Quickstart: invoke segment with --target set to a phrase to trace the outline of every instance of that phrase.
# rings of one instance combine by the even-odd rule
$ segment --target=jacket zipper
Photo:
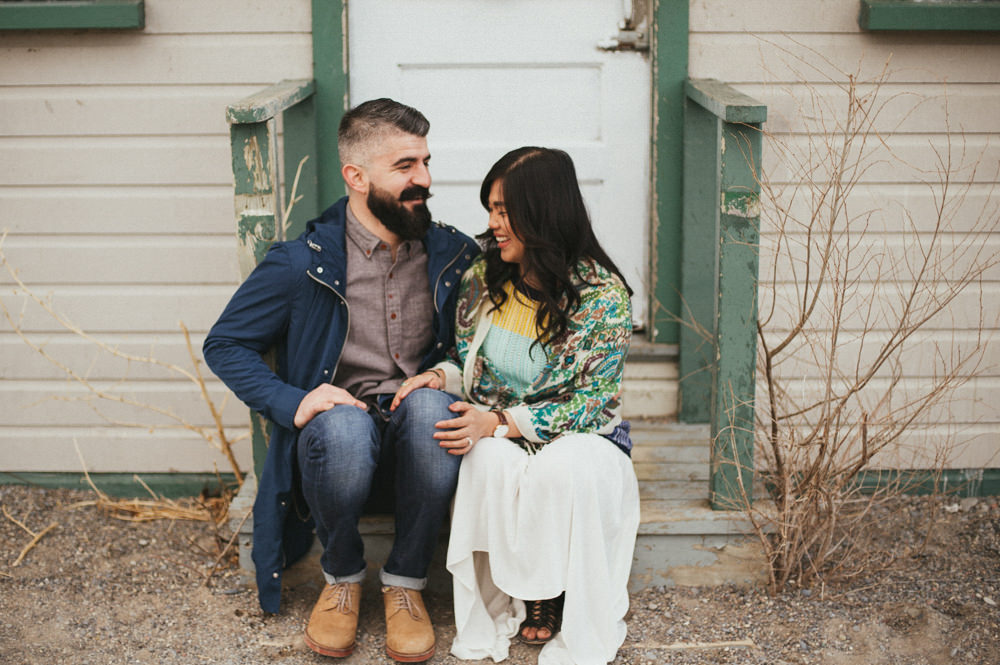
[[[435,281],[433,296],[434,307],[437,314],[441,314],[438,306],[437,299],[438,287],[444,274],[459,258],[467,249],[463,246],[458,253],[444,267],[437,277]]]
[[[334,366],[328,381],[331,385],[336,374],[343,351],[345,345],[349,336],[350,328],[350,306],[344,297],[329,284],[315,276],[307,269],[307,275],[316,282],[327,288],[336,295],[345,306],[347,313],[347,326],[343,343],[340,345],[340,349]]]

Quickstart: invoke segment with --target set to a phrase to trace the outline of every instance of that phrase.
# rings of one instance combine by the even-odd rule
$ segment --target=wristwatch
[[[499,423],[491,435],[496,438],[502,438],[506,437],[509,431],[509,427],[507,419],[503,411],[498,409],[490,412],[496,414],[499,420]]]

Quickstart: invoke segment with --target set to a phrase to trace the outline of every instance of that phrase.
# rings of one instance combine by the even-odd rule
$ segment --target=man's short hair
[[[423,114],[416,109],[387,98],[382,98],[364,102],[345,114],[340,123],[338,133],[338,151],[341,165],[350,164],[366,165],[373,152],[384,138],[391,133],[398,132],[423,137],[427,135],[430,124]]]

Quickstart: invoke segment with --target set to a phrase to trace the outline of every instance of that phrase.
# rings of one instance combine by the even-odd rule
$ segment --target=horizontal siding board
[[[84,330],[93,333],[158,333],[177,330],[178,321],[183,321],[193,333],[204,333],[213,324],[236,288],[236,283],[230,286],[63,286],[51,293],[51,302],[55,310]],[[37,306],[31,305],[24,310],[22,326],[28,332],[64,332],[63,328]],[[11,311],[20,312],[24,298],[0,291],[0,299]]]
[[[18,267],[20,279],[33,288],[65,283],[82,284],[232,284],[238,280],[239,272],[234,244],[229,237],[208,237],[130,238],[126,236],[90,237],[71,238],[8,238],[2,247],[11,264]],[[5,272],[0,272],[0,284],[12,284],[14,280]]]
[[[193,365],[182,335],[178,329],[157,334],[102,335],[97,338],[99,342],[117,350],[123,355],[117,355],[101,350],[96,343],[69,332],[38,335],[34,341],[45,346],[45,352],[81,375],[97,381],[144,380],[163,380],[174,379],[182,383],[188,381],[182,375],[151,363],[127,360],[124,356],[156,359],[162,363],[171,364],[189,372],[193,371]],[[5,331],[0,332],[0,358],[4,359],[0,367],[0,380],[57,380],[66,378],[65,372],[32,350],[15,333]],[[192,335],[192,345],[199,360],[204,335]],[[211,373],[201,364],[201,370],[208,381],[212,381]],[[221,390],[220,386],[214,386],[213,391]]]
[[[236,84],[265,86],[284,78],[311,78],[312,58],[310,35],[265,34],[245,35],[159,35],[102,33],[61,33],[5,34],[0,41],[0,80],[7,85],[151,85]]]
[[[920,233],[932,232],[938,225],[937,202],[935,198],[939,193],[939,187],[911,182],[893,183],[858,183],[850,194],[850,210],[856,217],[873,210],[870,227],[879,233],[907,229]],[[1000,203],[995,195],[996,185],[992,183],[967,184],[953,183],[949,193],[951,203],[946,225],[941,228],[956,233],[973,232],[983,228],[983,223],[995,217]],[[788,207],[789,214],[799,221],[809,220],[814,211],[804,186]],[[762,242],[766,243],[775,226],[777,206],[765,194],[762,204]],[[793,193],[795,184],[791,183],[775,190],[787,200]]]
[[[165,88],[152,86],[23,87],[9,88],[0,87],[0,116],[5,119],[0,131],[4,136],[72,136],[211,135],[228,142],[228,125],[224,114],[227,105],[256,91],[258,87],[214,85],[210,87],[200,86],[178,86]]]
[[[293,32],[309,34],[311,30],[311,5],[309,0],[282,0],[278,2],[248,2],[244,0],[215,0],[208,2],[201,0],[174,0],[160,1],[146,0],[146,26],[144,32],[148,34],[179,33],[286,33]]]
[[[177,420],[149,409],[97,398],[79,383],[65,381],[41,381],[7,380],[0,386],[5,426],[37,426],[41,425],[78,427],[110,425],[114,423],[129,423],[138,425],[139,429],[156,426],[173,429],[178,429]],[[109,394],[119,396],[172,413],[192,426],[201,427],[214,427],[214,421],[196,386],[188,382],[166,381],[128,381],[123,384],[118,382],[95,382],[96,388]],[[231,425],[245,423],[246,407],[234,400],[229,400],[222,415],[225,423]],[[219,404],[226,391],[219,386],[213,398]]]
[[[2,426],[0,430],[0,469],[13,472],[49,471],[58,472],[80,472],[84,464],[89,472],[155,472],[166,471],[189,472],[228,472],[231,467],[223,455],[194,433],[161,430],[151,431],[108,427],[62,428],[45,426],[33,427],[18,427]],[[252,457],[248,438],[234,445],[234,452],[242,470],[252,469]],[[247,429],[232,429],[233,436],[245,434]]]
[[[874,460],[870,468],[926,469],[939,467],[950,469],[995,468],[1000,465],[1000,430],[995,423],[978,424],[944,423],[926,427],[913,427],[907,430],[896,446],[883,451]]]
[[[0,207],[4,226],[12,236],[21,235],[44,236],[49,235],[112,234],[172,235],[177,234],[228,234],[232,241],[232,252],[236,253],[235,220],[232,183],[212,185],[154,185],[125,187],[116,185],[72,187],[48,186],[0,186]]]
[[[788,33],[817,32],[834,32],[853,33],[858,32],[858,0],[753,0],[695,0],[690,3],[690,29],[692,33],[713,32]]]
[[[857,178],[860,182],[879,183],[937,183],[940,177],[935,151],[946,161],[949,151],[952,163],[951,180],[954,185],[966,182],[996,183],[1000,174],[997,169],[1000,159],[1000,146],[988,135],[949,136],[942,134],[924,134],[920,135],[896,135],[885,137],[882,143],[873,138],[865,147],[864,159],[858,163],[857,175],[846,173],[843,177]],[[826,149],[826,137],[793,135],[786,140],[765,140],[763,148],[762,169],[765,178],[774,185],[782,185],[798,180],[801,170],[798,164],[811,148],[815,153]],[[821,182],[831,174],[836,162],[829,158],[815,157],[810,163],[818,168],[812,176]],[[859,156],[856,150],[847,157],[850,164],[854,164]],[[838,139],[832,135],[829,139],[834,145]]]
[[[995,83],[997,79],[995,63],[1000,59],[1000,45],[994,36],[986,34],[951,33],[936,35],[931,45],[924,34],[870,34],[834,35],[820,34],[760,36],[728,33],[724,34],[691,34],[689,74],[692,78],[714,78],[736,85],[763,81],[827,83],[831,76],[845,81],[848,73],[858,73],[857,80],[863,81],[877,77],[891,57],[892,81],[896,83],[915,83],[951,81],[966,83]]]
[[[864,281],[874,281],[883,275],[898,280],[910,280],[921,266],[921,253],[928,250],[933,241],[947,270],[940,273],[955,279],[965,270],[983,270],[979,274],[987,281],[1000,282],[1000,262],[996,257],[1000,256],[1000,234],[981,233],[972,236],[961,234],[946,234],[936,240],[929,234],[921,234],[917,237],[905,237],[900,234],[861,233],[860,224],[857,230],[859,237],[853,241],[851,248],[853,270],[851,276]],[[770,280],[775,268],[779,269],[778,280],[785,283],[795,283],[790,267],[791,263],[804,272],[806,259],[810,258],[814,276],[821,267],[820,244],[817,238],[810,240],[805,236],[797,233],[784,235],[780,256],[776,254],[777,237],[764,235],[760,243],[760,275],[762,280]],[[806,257],[810,249],[813,256]]]
[[[955,133],[1000,133],[1000,115],[995,112],[1000,93],[1000,84],[994,83],[953,83],[885,84],[876,93],[871,85],[859,85],[856,92],[859,97],[875,94],[874,108],[880,111],[873,128],[878,132],[941,133],[949,129]],[[737,87],[740,91],[766,105],[768,117],[764,130],[771,134],[798,133],[816,131],[818,118],[845,118],[850,101],[846,88],[840,85],[820,83],[787,85],[763,83],[753,84],[744,83]]]
[[[865,329],[885,329],[893,312],[901,309],[902,298],[896,293],[897,289],[906,289],[908,285],[881,283],[877,286],[867,283],[858,286],[849,296],[849,300],[840,329],[846,332],[855,332]],[[995,309],[984,310],[980,319],[980,304],[1000,302],[1000,282],[983,283],[981,294],[978,288],[966,289],[953,299],[948,308],[922,326],[923,330],[946,332],[953,330],[974,329],[982,323],[988,326],[994,321],[997,314]],[[770,302],[773,296],[779,304],[768,325],[771,330],[788,330],[793,319],[792,313],[783,308],[781,303],[797,303],[796,289],[790,284],[780,284],[774,291],[774,296],[768,291],[762,291],[760,297],[760,313],[770,312]],[[825,330],[829,328],[830,319],[821,305],[814,311],[810,326],[818,330]],[[873,319],[865,324],[863,308],[873,302]],[[922,294],[927,294],[932,287],[921,289]],[[938,289],[939,297],[944,292]]]
[[[1000,389],[1000,377],[976,377],[956,388],[946,400],[928,408],[916,422],[921,425],[948,423],[967,425],[993,423],[1000,424],[999,404],[984,401],[987,396],[997,394]],[[860,420],[862,406],[870,413],[886,413],[877,406],[891,385],[889,378],[877,378],[870,382],[858,401],[852,401],[851,410],[843,416],[846,423],[853,418]],[[789,377],[781,383],[792,397],[792,403],[800,406],[812,404],[824,397],[823,377],[805,379]],[[892,390],[891,407],[900,408],[910,400],[917,400],[926,395],[930,381],[925,377],[905,377]]]
[[[976,331],[956,331],[946,334],[928,331],[915,333],[904,345],[896,357],[904,375],[912,379],[933,377],[940,369],[941,356],[951,358],[963,353],[970,353],[978,347],[982,350],[977,375],[985,378],[1000,378],[1000,336],[988,334],[985,339],[978,340]],[[884,331],[871,331],[862,339],[855,335],[846,335],[838,340],[837,368],[846,375],[851,375],[858,370],[859,359],[862,367],[867,367],[890,339],[890,332]],[[777,368],[784,376],[797,377],[815,376],[821,370],[816,359],[828,359],[829,355],[825,348],[816,352],[800,337],[800,341],[792,343],[781,359]],[[771,349],[785,338],[780,331],[772,330],[764,335]],[[893,364],[887,364],[879,374],[886,375],[894,370]]]
[[[0,138],[0,185],[24,186],[45,184],[61,186],[74,185],[226,185],[232,182],[231,152],[228,142],[219,137],[192,137],[90,138],[69,137],[65,138]]]

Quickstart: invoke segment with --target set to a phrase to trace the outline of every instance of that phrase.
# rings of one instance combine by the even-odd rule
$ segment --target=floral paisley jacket
[[[567,333],[546,347],[547,359],[543,369],[525,394],[517,396],[505,385],[484,381],[483,360],[479,352],[491,325],[493,314],[485,277],[485,260],[480,256],[465,273],[459,289],[456,313],[456,344],[451,360],[437,364],[446,374],[446,390],[457,393],[456,386],[461,385],[464,398],[483,410],[498,407],[507,411],[532,449],[567,433],[594,433],[606,436],[627,452],[632,447],[628,437],[628,423],[622,420],[620,395],[623,370],[632,332],[631,304],[627,290],[619,278],[595,262],[583,261],[577,265],[583,280],[573,277],[582,299],[579,308],[571,315]]]

